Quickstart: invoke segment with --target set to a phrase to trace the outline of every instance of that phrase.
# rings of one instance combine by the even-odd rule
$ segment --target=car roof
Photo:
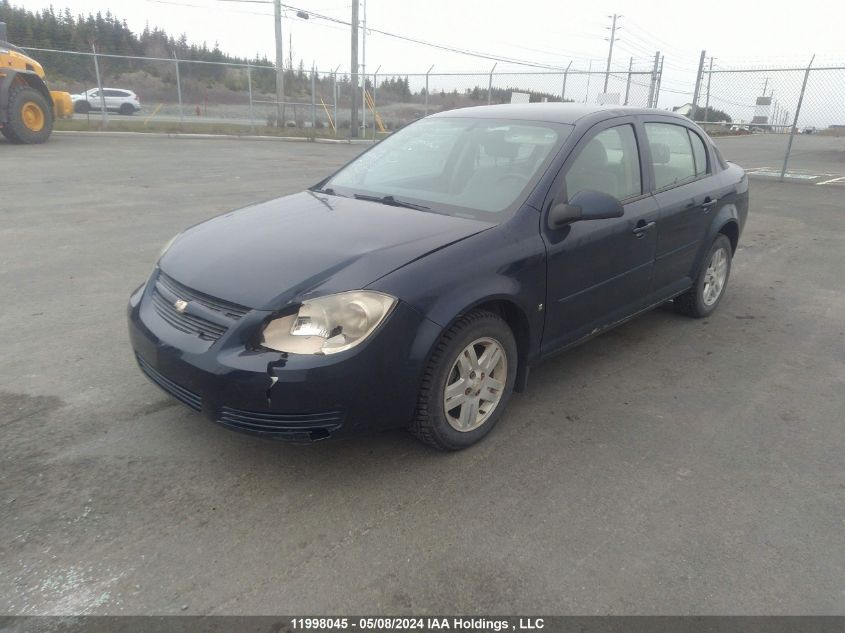
[[[687,118],[671,112],[654,108],[641,108],[629,106],[584,104],[553,102],[542,102],[525,104],[506,104],[470,107],[446,111],[432,115],[433,118],[450,117],[497,118],[574,124],[586,117],[594,115],[596,119],[612,118],[622,116],[642,114],[651,115],[659,114],[688,122]]]

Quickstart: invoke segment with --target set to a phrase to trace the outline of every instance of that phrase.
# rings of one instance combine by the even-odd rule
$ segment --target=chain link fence
[[[283,102],[276,98],[276,70],[272,65],[224,63],[172,58],[135,57],[91,52],[74,52],[40,48],[25,48],[47,67],[54,88],[70,91],[75,97],[77,117],[96,127],[114,126],[122,122],[118,102],[107,101],[105,113],[99,91],[126,90],[137,94],[143,107],[136,115],[146,125],[167,123],[191,126],[205,125],[220,128],[248,128],[252,131],[283,128],[291,134],[305,130],[323,130],[322,135],[349,137],[353,98],[356,102],[361,135],[376,138],[429,113],[468,106],[518,102],[561,101],[591,103],[602,102],[646,106],[656,103],[659,79],[653,71],[634,68],[615,69],[606,76],[604,71],[567,68],[561,71],[525,72],[496,72],[466,73],[368,73],[365,78],[366,92],[354,89],[352,77],[337,70],[285,69]]]
[[[214,62],[172,58],[132,57],[109,54],[28,48],[48,70],[54,88],[67,90],[76,96],[75,126],[120,129],[142,128],[223,133],[378,139],[410,122],[431,113],[470,106],[518,102],[574,102],[656,107],[662,90],[671,91],[674,102],[689,100],[674,108],[702,125],[719,143],[726,155],[756,172],[783,175],[813,172],[845,175],[839,152],[845,157],[845,66],[810,64],[806,67],[730,68],[706,64],[702,53],[694,92],[663,87],[663,61],[660,57],[606,70],[571,67],[559,71],[501,72],[452,73],[435,71],[409,73],[379,72],[353,77],[336,69],[284,69],[284,101],[276,99],[276,70],[272,65]],[[143,105],[132,121],[118,100],[101,98],[99,93],[115,89],[135,91]],[[358,112],[358,130],[351,130],[353,104]]]
[[[800,178],[845,175],[845,66],[815,66],[811,63],[805,67],[755,68],[704,68],[702,75],[698,104],[685,113],[701,125],[713,136],[735,137],[720,143],[726,154],[751,170],[761,174]]]

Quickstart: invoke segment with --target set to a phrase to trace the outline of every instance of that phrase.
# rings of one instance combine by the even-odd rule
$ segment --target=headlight
[[[181,234],[181,232],[172,237],[164,246],[160,252],[157,261],[161,259],[169,249],[175,241]]]
[[[296,314],[275,319],[268,323],[263,332],[262,346],[278,351],[303,354],[330,354],[345,351],[365,340],[388,315],[396,303],[396,298],[381,293],[368,291],[351,291],[304,301]]]

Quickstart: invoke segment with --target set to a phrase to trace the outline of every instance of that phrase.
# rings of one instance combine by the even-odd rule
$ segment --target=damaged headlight
[[[262,334],[262,346],[278,351],[303,354],[329,354],[341,352],[351,348],[365,340],[387,316],[398,301],[389,295],[370,291],[350,291],[304,301],[296,314],[274,319],[266,325]]]

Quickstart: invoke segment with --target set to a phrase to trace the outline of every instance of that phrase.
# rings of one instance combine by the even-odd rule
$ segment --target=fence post
[[[791,149],[796,131],[797,125],[809,75],[811,70],[815,55],[813,55],[807,68],[804,76],[801,90],[796,107],[787,147],[780,176],[780,182],[784,181]]]
[[[425,94],[425,103],[424,116],[427,116],[428,112],[429,100],[429,74],[433,68],[433,64],[426,73],[425,88],[426,93]]]
[[[625,97],[623,105],[628,105],[631,81],[631,77],[633,62],[633,57],[630,57],[626,85]]]
[[[175,66],[176,76],[177,93],[178,101],[180,124],[181,126],[184,122],[183,107],[181,85],[179,65],[179,61],[175,52],[174,51],[173,56]]]
[[[312,66],[311,77],[311,105],[312,139],[316,139],[316,72],[314,66]]]
[[[711,85],[713,65],[713,56],[711,56],[710,59],[708,75],[707,90],[705,105],[704,120],[705,123],[708,122],[709,112],[709,108],[711,89]]]
[[[92,43],[92,47],[94,60],[96,78],[98,87],[98,92],[100,99],[102,125],[104,129],[108,124],[108,118],[105,101],[99,66],[97,53],[95,44]]]
[[[592,60],[589,61],[588,70],[588,76],[586,90],[585,95],[585,99],[584,103],[588,103],[589,97],[589,88],[591,80],[591,74]]]
[[[252,80],[251,75],[252,73],[251,68],[251,64],[247,61],[247,70],[248,90],[249,100],[250,122],[251,132],[255,134],[254,101],[253,97]]]
[[[492,102],[492,85],[493,73],[497,65],[497,62],[495,62],[489,73],[487,103],[489,106]]]
[[[572,63],[571,60],[564,71],[562,85],[561,97],[561,101],[564,102],[565,100],[566,87],[568,74]]]

